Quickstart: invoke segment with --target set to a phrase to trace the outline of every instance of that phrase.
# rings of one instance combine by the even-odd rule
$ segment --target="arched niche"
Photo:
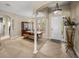
[[[11,32],[11,25],[12,21],[11,23],[11,17],[7,15],[0,15],[0,35],[1,39],[3,39],[10,38]]]

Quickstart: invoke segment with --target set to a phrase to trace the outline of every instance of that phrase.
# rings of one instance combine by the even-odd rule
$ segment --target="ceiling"
[[[15,13],[17,15],[25,17],[32,17],[33,13],[33,8],[36,4],[37,5],[43,4],[41,3],[45,1],[0,1],[0,10],[7,11],[8,12]],[[55,2],[51,2],[51,4],[48,4],[48,8],[49,7],[55,6],[55,5],[57,1]],[[61,3],[62,5],[62,2]]]
[[[58,3],[59,6],[62,6],[70,4],[70,1],[56,1],[49,3],[48,6],[49,7],[51,8],[56,7],[56,3]]]
[[[0,1],[0,10],[7,11],[8,12],[15,13],[17,15],[27,17],[31,17],[33,13],[33,5],[39,2],[26,1]]]

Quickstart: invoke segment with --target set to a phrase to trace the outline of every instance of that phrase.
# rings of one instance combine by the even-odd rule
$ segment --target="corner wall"
[[[77,22],[79,23],[79,2],[72,2],[71,7],[71,15],[72,19],[73,19]],[[79,58],[79,24],[76,28],[74,41],[74,49],[76,53],[78,56]]]

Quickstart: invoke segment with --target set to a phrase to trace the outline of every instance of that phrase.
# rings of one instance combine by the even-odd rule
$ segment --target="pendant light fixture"
[[[56,3],[56,8],[55,6],[54,14],[58,14],[57,15],[61,14],[62,9],[59,7],[58,3]]]

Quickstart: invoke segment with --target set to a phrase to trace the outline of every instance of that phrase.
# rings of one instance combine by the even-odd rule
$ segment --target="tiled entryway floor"
[[[5,58],[5,57],[8,58],[64,58],[73,57],[77,57],[72,53],[73,54],[69,54],[65,53],[64,43],[59,43],[49,40],[46,41],[46,43],[42,44],[41,47],[36,55],[33,54],[33,43],[34,45],[33,41],[25,40],[24,40],[21,38],[16,38],[18,39],[10,40],[11,39],[1,41],[0,52],[0,57]]]
[[[73,52],[72,50],[71,52],[71,50],[66,53],[65,44],[66,43],[57,42],[50,40],[48,40],[42,47],[39,51],[39,54],[38,52],[37,57],[43,57],[56,58],[76,58],[76,56]]]

